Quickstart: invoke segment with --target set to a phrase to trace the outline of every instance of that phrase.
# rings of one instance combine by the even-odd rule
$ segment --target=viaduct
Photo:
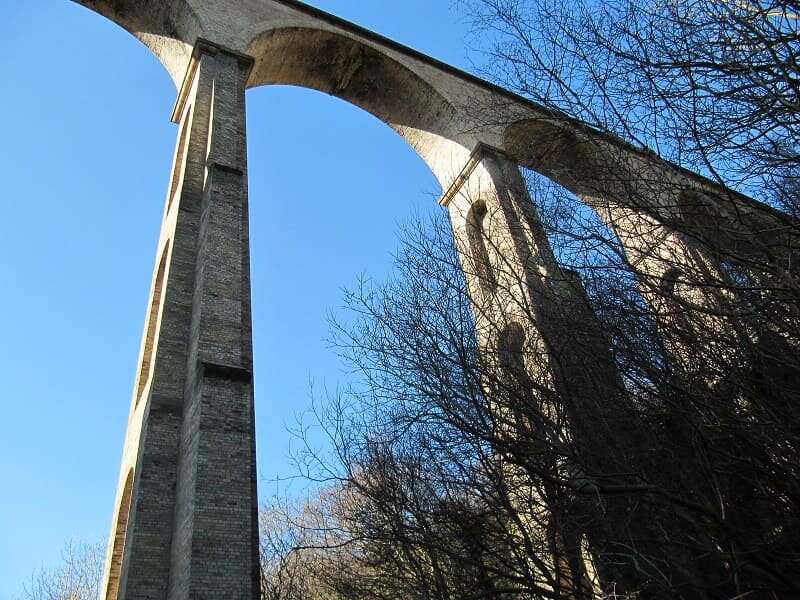
[[[498,345],[538,344],[560,358],[545,365],[525,365],[536,378],[546,378],[556,389],[569,388],[576,430],[588,429],[603,416],[603,406],[585,389],[613,391],[617,383],[609,351],[604,346],[578,279],[557,265],[517,165],[538,171],[578,195],[615,229],[631,262],[656,290],[669,275],[666,265],[682,264],[683,278],[704,277],[711,264],[707,242],[737,255],[769,255],[777,264],[788,263],[788,248],[797,246],[780,214],[625,143],[359,27],[294,0],[74,0],[120,25],[147,46],[159,59],[178,87],[172,118],[179,127],[127,429],[102,594],[103,598],[219,598],[256,599],[259,595],[259,574],[253,397],[245,104],[245,90],[274,83],[308,87],[339,97],[373,114],[402,136],[428,165],[445,190],[439,202],[448,209],[477,317],[497,320]],[[567,323],[548,327],[548,314],[571,306]],[[533,307],[537,325],[526,322],[521,306]],[[575,334],[590,341],[575,348]],[[712,223],[725,223],[724,233]]]

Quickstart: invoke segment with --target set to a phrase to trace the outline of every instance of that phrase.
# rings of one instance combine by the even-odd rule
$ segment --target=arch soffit
[[[286,84],[309,88],[331,94],[363,109],[395,128],[411,127],[447,137],[455,111],[451,104],[428,83],[410,69],[382,52],[360,41],[328,30],[304,27],[285,27],[267,30],[256,37],[244,52],[256,59],[248,84],[248,88],[273,84]]]
[[[598,156],[590,141],[578,132],[564,124],[548,118],[529,118],[512,123],[506,129],[504,135],[504,146],[507,153],[520,164],[548,177],[578,195],[590,194],[597,191],[593,188],[598,176]]]
[[[285,26],[266,30],[256,36],[244,51],[256,60],[247,87],[283,84],[309,88],[335,96],[368,112],[394,129],[416,150],[441,180],[447,178],[440,163],[442,154],[449,154],[457,149],[466,152],[453,138],[452,131],[456,110],[435,88],[411,69],[380,50],[352,37],[326,29],[300,26]]]
[[[179,88],[194,47],[184,40],[195,40],[205,34],[200,18],[187,0],[171,0],[167,2],[160,0],[72,0],[77,3],[109,19],[138,39],[154,53]]]

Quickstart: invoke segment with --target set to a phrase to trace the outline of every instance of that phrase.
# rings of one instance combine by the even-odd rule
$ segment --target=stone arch
[[[324,22],[315,9],[301,5],[279,8],[268,2],[247,9],[258,23],[281,23],[255,34],[215,4],[205,5],[195,0],[73,0],[111,20],[140,40],[160,61],[179,89],[184,80],[198,42],[212,39],[221,49],[245,54],[256,60],[247,84],[248,88],[272,84],[296,85],[334,95],[367,111],[390,126],[404,138],[429,166],[444,188],[449,185],[468,156],[476,138],[459,129],[459,111],[437,89],[418,74],[418,69],[405,63],[402,56],[414,52],[400,47],[395,58],[391,47],[383,48],[381,40],[370,40],[350,31],[351,24],[333,18],[333,24]]]
[[[526,119],[512,124],[506,128],[504,136],[504,146],[509,155],[522,165],[550,178],[571,191],[579,195],[596,193],[597,189],[592,189],[591,181],[596,175],[596,162],[593,158],[588,140],[584,140],[574,131],[559,123],[543,119]]]
[[[394,128],[410,127],[443,135],[455,111],[451,105],[429,84],[407,67],[380,51],[360,41],[327,30],[297,27],[266,30],[251,42],[246,52],[256,60],[248,83],[249,87],[273,84],[286,84],[312,88],[338,97],[364,109]]]
[[[248,88],[276,84],[292,85],[317,90],[337,97],[363,109],[393,128],[416,150],[440,179],[442,170],[437,168],[435,154],[442,143],[452,143],[450,128],[456,112],[453,106],[431,85],[409,68],[388,55],[359,40],[326,30],[302,27],[285,27],[265,31],[254,38],[245,53],[256,59],[248,82]]]
[[[73,0],[114,22],[142,42],[159,60],[175,82],[180,82],[193,47],[181,40],[195,40],[203,36],[204,32],[200,19],[187,0],[171,0],[167,2],[160,0]]]

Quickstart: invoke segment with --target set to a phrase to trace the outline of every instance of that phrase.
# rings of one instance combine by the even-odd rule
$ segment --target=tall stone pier
[[[106,584],[106,597],[156,598],[257,597],[259,578],[253,388],[244,89],[253,59],[199,40],[192,55],[175,110],[180,132],[162,226],[159,248],[123,460],[124,483],[117,514]]]

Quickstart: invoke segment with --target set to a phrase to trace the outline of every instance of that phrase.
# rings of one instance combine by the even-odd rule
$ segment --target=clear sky
[[[110,524],[122,445],[176,130],[169,118],[175,98],[174,86],[156,59],[138,41],[105,19],[67,0],[1,0],[0,5],[0,255],[0,377],[0,600],[15,597],[34,568],[56,563],[66,539],[106,540]],[[439,186],[425,166],[401,138],[369,114],[318,92],[285,87],[268,87],[247,92],[259,471],[264,481],[288,472],[286,423],[309,406],[310,382],[318,389],[335,387],[346,376],[325,344],[327,312],[341,306],[341,290],[364,274],[380,279],[388,272],[398,224],[413,214],[438,210]],[[463,69],[467,28],[446,0],[314,0],[310,3]],[[262,496],[271,487],[262,481]]]

